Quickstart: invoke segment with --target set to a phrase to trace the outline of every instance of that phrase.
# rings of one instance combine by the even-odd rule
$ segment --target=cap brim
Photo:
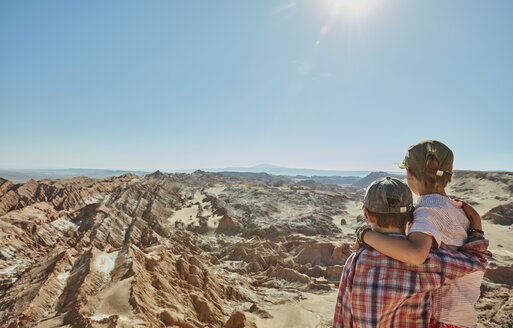
[[[401,169],[406,169],[406,167],[404,163],[395,163],[395,166]]]

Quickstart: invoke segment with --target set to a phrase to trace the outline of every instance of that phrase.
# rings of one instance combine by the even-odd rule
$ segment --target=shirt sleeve
[[[420,208],[415,210],[414,215],[414,219],[412,224],[409,229],[408,234],[415,232],[420,232],[428,235],[434,238],[435,242],[436,242],[438,247],[441,245],[442,239],[442,233],[435,223],[436,219],[434,215],[426,209]]]

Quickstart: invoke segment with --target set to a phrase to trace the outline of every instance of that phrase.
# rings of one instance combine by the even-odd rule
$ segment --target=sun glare
[[[370,13],[382,0],[329,0],[329,4],[331,9],[331,16],[337,16],[342,15],[347,16],[350,18],[361,18],[366,15]]]

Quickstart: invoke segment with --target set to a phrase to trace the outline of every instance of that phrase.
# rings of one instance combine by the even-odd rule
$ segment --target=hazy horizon
[[[447,144],[455,153],[454,169],[490,171],[513,171],[513,32],[513,1],[439,0],[416,2],[397,0],[333,0],[186,2],[91,1],[86,2],[20,0],[0,2],[0,107],[0,168],[47,168],[62,169],[76,167],[123,170],[182,170],[197,168],[249,167],[265,163],[286,167],[349,171],[394,171],[410,145],[424,139],[437,139]]]
[[[370,172],[373,170],[334,170],[318,168],[312,168],[290,167],[272,165],[258,164],[253,166],[243,167],[232,166],[222,167],[199,167],[176,169],[157,168],[136,170],[137,169],[123,168],[92,168],[80,167],[58,168],[46,167],[48,168],[18,168],[0,167],[0,171],[4,170],[21,171],[59,171],[74,170],[78,171],[82,170],[87,171],[87,170],[96,171],[127,171],[151,173],[156,171],[169,172],[193,171],[198,170],[212,170],[216,171],[221,170],[253,170],[257,171],[260,169],[281,169],[304,170],[334,172]],[[387,172],[399,172],[403,171],[397,168],[394,170],[388,170]],[[374,170],[377,171],[387,171],[385,170]]]
[[[152,173],[157,171],[173,173],[174,172],[180,173],[181,172],[193,172],[197,170],[203,170],[215,172],[219,172],[232,170],[247,170],[253,172],[258,172],[259,169],[265,170],[280,169],[314,171],[337,172],[387,172],[401,174],[405,174],[405,171],[396,167],[391,170],[384,169],[368,170],[336,170],[319,168],[301,167],[290,167],[258,164],[253,166],[243,167],[234,166],[220,167],[199,167],[175,169],[161,168],[138,169],[122,168],[95,168],[79,167],[57,168],[48,167],[36,168],[38,167],[30,168],[24,168],[0,167],[0,171],[49,171],[47,172],[56,171],[81,171],[79,170],[88,171],[126,171],[146,173]],[[471,171],[494,172],[513,172],[510,170],[503,170],[499,169],[493,170],[476,170],[461,168],[454,168],[455,171]]]
[[[380,171],[401,173],[405,171],[397,167],[395,163],[388,168],[364,169],[336,169],[317,167],[284,166],[269,164],[259,164],[248,166],[197,167],[181,168],[168,168],[160,167],[144,168],[114,167],[110,168],[106,167],[18,167],[0,167],[0,170],[27,171],[52,170],[58,171],[71,170],[95,170],[118,171],[136,171],[152,173],[156,171],[169,172],[193,171],[198,170],[218,170],[241,169],[254,169],[256,170],[260,168],[269,169],[269,168],[284,169],[311,170],[321,171],[360,172],[375,172]],[[509,172],[513,172],[513,170],[503,169],[491,169],[483,170],[467,168],[461,168],[455,167],[454,170],[465,171]]]

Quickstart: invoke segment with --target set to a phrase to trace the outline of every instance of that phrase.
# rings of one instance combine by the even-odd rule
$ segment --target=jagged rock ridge
[[[199,171],[193,174],[166,174],[158,172],[142,177],[130,174],[99,180],[82,177],[68,180],[46,180],[15,184],[2,179],[0,185],[0,270],[0,325],[8,327],[54,327],[65,325],[76,327],[143,327],[147,326],[222,327],[232,317],[230,324],[241,320],[252,326],[251,320],[231,316],[236,311],[249,311],[262,303],[267,289],[282,289],[286,284],[299,291],[327,291],[337,286],[342,266],[350,252],[331,216],[343,214],[346,204],[354,196],[311,189],[296,188],[294,184],[251,181]],[[270,317],[263,308],[255,312],[262,317]]]

